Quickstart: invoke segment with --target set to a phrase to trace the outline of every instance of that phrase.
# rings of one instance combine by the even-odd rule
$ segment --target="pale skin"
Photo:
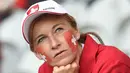
[[[53,73],[78,73],[79,69],[79,63],[80,57],[82,50],[81,46],[78,44],[76,45],[78,45],[75,51],[72,51],[72,49],[69,45],[65,39],[64,33],[68,32],[72,33],[72,34],[76,39],[77,41],[80,37],[80,34],[78,29],[74,29],[66,19],[65,20],[63,16],[55,17],[57,16],[50,16],[46,17],[46,19],[43,19],[39,21],[38,21],[34,24],[33,33],[33,41],[34,45],[33,49],[37,51],[38,48],[42,48],[40,49],[45,53],[42,55],[46,55],[47,57],[47,61],[50,65],[54,67],[53,69]],[[58,53],[62,51],[65,51],[60,55],[55,55]],[[42,53],[41,51],[40,53]],[[49,58],[49,62],[48,60]]]

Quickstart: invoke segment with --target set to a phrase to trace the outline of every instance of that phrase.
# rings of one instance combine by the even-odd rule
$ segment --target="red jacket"
[[[130,58],[125,54],[116,48],[112,46],[106,46],[99,44],[97,44],[88,34],[86,37],[86,40],[84,44],[85,44],[84,47],[81,57],[80,62],[80,66],[79,73],[130,73]],[[39,71],[38,73],[52,73],[53,67],[49,66],[46,62],[44,64],[40,66]]]

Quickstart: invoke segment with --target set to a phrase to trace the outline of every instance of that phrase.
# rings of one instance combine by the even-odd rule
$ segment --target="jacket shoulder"
[[[101,59],[105,61],[111,60],[116,61],[117,61],[117,60],[130,66],[130,58],[123,52],[116,47],[112,46],[108,46],[104,45],[106,46],[102,45],[99,45],[99,48],[97,57],[98,59],[96,60]]]
[[[125,71],[130,71],[130,58],[124,53],[117,48],[113,46],[99,45],[99,47],[96,57],[96,63],[94,67],[94,73],[100,72],[101,73],[121,73]]]

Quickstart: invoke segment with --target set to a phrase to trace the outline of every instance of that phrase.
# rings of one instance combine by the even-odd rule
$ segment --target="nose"
[[[53,49],[58,49],[58,48],[60,45],[60,43],[56,37],[52,36],[50,37],[52,48]]]

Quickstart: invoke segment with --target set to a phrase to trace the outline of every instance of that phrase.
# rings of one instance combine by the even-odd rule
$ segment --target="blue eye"
[[[37,42],[38,44],[43,41],[44,41],[45,37],[40,37],[42,38],[39,38]]]
[[[64,29],[62,28],[58,28],[54,31],[56,32],[60,32]]]

